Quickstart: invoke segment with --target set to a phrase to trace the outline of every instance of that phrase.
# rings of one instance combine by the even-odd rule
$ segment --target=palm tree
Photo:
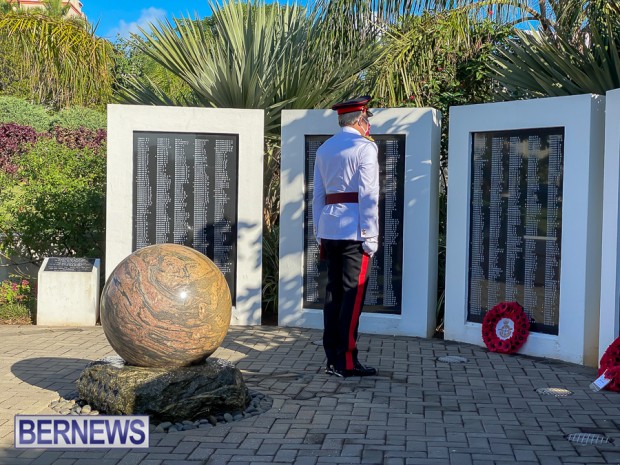
[[[0,44],[17,53],[21,58],[14,73],[29,83],[30,97],[36,101],[56,107],[64,107],[70,105],[99,105],[110,100],[113,77],[112,73],[114,64],[112,46],[108,41],[96,37],[90,25],[83,21],[68,21],[62,18],[45,15],[36,11],[14,11],[0,16]]]
[[[341,24],[369,24],[371,28],[385,30],[403,18],[418,14],[426,10],[435,12],[458,11],[466,12],[470,17],[489,18],[500,24],[514,25],[513,37],[508,46],[498,51],[499,57],[492,62],[488,76],[498,81],[499,98],[522,98],[528,96],[561,95],[592,92],[601,93],[620,86],[620,67],[618,63],[620,8],[620,0],[386,0],[316,0],[320,11],[336,10],[342,12],[344,19]]]
[[[396,24],[385,29],[377,57],[369,71],[367,81],[372,85],[371,93],[382,99],[381,104],[389,107],[408,105],[436,107],[446,114],[448,109],[445,104],[478,103],[488,97],[490,82],[481,73],[496,44],[504,40],[510,31],[508,27],[500,26],[489,20],[479,20],[471,17],[461,10],[452,10],[438,13],[425,12],[420,15],[406,16]],[[451,98],[441,102],[441,93],[451,93]]]
[[[557,22],[548,28],[535,31],[515,31],[515,37],[510,40],[506,49],[500,50],[490,66],[490,76],[500,82],[503,87],[502,97],[508,99],[528,97],[555,96],[590,93],[603,94],[609,90],[620,87],[620,3],[616,0],[572,0],[563,3],[563,10],[558,11]]]
[[[281,110],[285,108],[304,108],[325,107],[350,92],[358,79],[359,75],[371,62],[368,48],[355,49],[338,59],[333,52],[334,42],[325,41],[325,32],[314,14],[297,5],[286,6],[268,5],[262,0],[249,3],[233,0],[227,3],[212,4],[213,16],[208,28],[199,21],[177,20],[173,22],[160,22],[154,25],[138,39],[138,47],[152,59],[184,82],[191,90],[190,96],[179,100],[172,98],[150,79],[128,79],[129,85],[121,95],[121,101],[132,103],[170,105],[191,105],[226,108],[253,108],[266,110],[265,129],[269,140],[266,147],[265,168],[267,183],[265,218],[267,230],[272,230],[278,223],[279,155],[279,126]]]
[[[540,22],[544,28],[554,24],[557,11],[562,9],[562,4],[569,0],[399,0],[314,0],[313,4],[324,13],[335,11],[339,12],[341,18],[340,22],[346,30],[347,25],[355,24],[374,23],[373,27],[380,27],[397,22],[404,16],[410,16],[420,14],[425,11],[437,13],[456,10],[463,10],[486,17],[492,17],[500,22],[525,23],[535,21]]]
[[[169,96],[172,101],[187,101],[191,95],[191,90],[187,84],[180,78],[154,60],[143,52],[138,46],[138,41],[133,37],[125,38],[118,36],[114,44],[116,56],[115,63],[115,90],[132,87],[132,83],[137,79],[143,82],[153,81],[155,87],[161,90],[163,94]]]

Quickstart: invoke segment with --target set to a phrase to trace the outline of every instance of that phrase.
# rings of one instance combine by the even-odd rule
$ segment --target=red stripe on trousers
[[[354,335],[356,324],[359,320],[360,315],[363,302],[363,294],[367,270],[368,266],[369,256],[363,253],[362,258],[362,262],[358,281],[356,297],[349,330],[349,337],[348,350],[346,354],[346,369],[351,371],[354,367],[352,356],[352,350],[356,347],[356,343]]]

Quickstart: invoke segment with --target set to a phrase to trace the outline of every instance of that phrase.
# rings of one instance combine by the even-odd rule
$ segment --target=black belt
[[[343,192],[341,193],[334,193],[326,195],[325,203],[326,205],[342,203],[358,203],[358,192]]]

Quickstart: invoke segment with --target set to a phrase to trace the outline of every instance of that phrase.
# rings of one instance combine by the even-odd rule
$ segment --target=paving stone
[[[318,461],[318,457],[317,457],[298,456],[295,461],[295,465],[316,465],[317,461]]]
[[[116,465],[120,462],[119,461],[118,459],[98,459],[95,461],[89,458],[79,458],[81,459],[76,459],[74,462],[75,465],[92,465],[96,463],[96,464],[107,465]]]
[[[152,435],[150,449],[92,451],[98,465],[153,465],[185,463],[224,464],[297,463],[311,465],[322,463],[361,463],[468,465],[531,465],[620,463],[620,456],[615,447],[575,446],[563,438],[565,434],[593,427],[606,431],[613,437],[620,424],[620,410],[615,393],[589,393],[587,386],[595,376],[595,370],[564,363],[515,355],[492,354],[481,347],[433,339],[361,335],[360,353],[369,364],[380,368],[378,377],[340,380],[323,374],[324,354],[312,341],[320,339],[321,331],[278,327],[232,327],[216,356],[237,364],[251,389],[272,397],[272,410],[252,417],[201,430]],[[33,327],[26,330],[0,327],[0,337],[4,347],[0,359],[0,464],[9,459],[8,465],[69,465],[62,461],[87,461],[82,450],[59,455],[51,451],[11,450],[14,413],[38,413],[59,396],[49,389],[69,393],[74,381],[89,360],[113,354],[100,327],[77,331],[61,328],[51,330]],[[533,389],[546,386],[565,386],[575,395],[565,398],[538,395]],[[437,356],[457,353],[470,358],[467,364],[450,366],[435,361]],[[31,362],[17,378],[9,367]],[[620,433],[614,436],[620,444]]]
[[[275,444],[263,443],[256,453],[258,455],[275,455],[281,446],[279,444]]]
[[[200,443],[198,442],[184,441],[180,441],[178,445],[171,451],[174,454],[183,454],[187,455],[192,453]]]
[[[276,454],[273,461],[277,462],[294,463],[297,456],[297,451],[295,450],[286,450],[280,449]]]
[[[126,453],[122,459],[118,462],[118,465],[138,465],[144,459],[147,454],[146,453],[134,452],[126,452]]]
[[[454,453],[450,453],[449,457],[450,463],[452,465],[471,465],[472,463],[472,459],[470,454]]]
[[[34,465],[52,465],[56,460],[60,459],[63,452],[59,451],[46,451],[44,454],[34,459],[31,463]],[[7,464],[10,464],[10,460]],[[1,456],[0,459],[1,461]]]

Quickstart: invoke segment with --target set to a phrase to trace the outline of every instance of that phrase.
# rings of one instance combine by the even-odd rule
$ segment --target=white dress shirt
[[[314,231],[316,238],[365,241],[370,238],[377,238],[379,234],[378,214],[379,182],[378,150],[375,143],[360,135],[358,131],[350,127],[344,127],[341,131],[323,143],[317,150],[314,173],[313,211]],[[358,192],[358,203],[344,203],[325,205],[326,194],[339,193]]]

